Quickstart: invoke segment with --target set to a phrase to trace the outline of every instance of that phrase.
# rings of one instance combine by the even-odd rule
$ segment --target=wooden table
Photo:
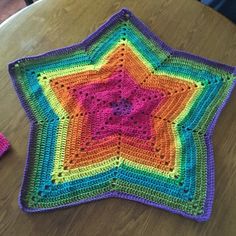
[[[205,223],[198,223],[156,208],[129,201],[118,199],[109,199],[82,205],[77,207],[32,215],[24,214],[18,207],[17,199],[22,178],[27,149],[27,143],[29,132],[29,123],[13,89],[7,71],[7,63],[17,58],[29,55],[33,55],[57,48],[66,46],[83,40],[87,35],[91,33],[110,16],[124,6],[130,9],[170,46],[232,65],[236,63],[236,26],[219,14],[195,1],[191,0],[114,1],[104,0],[42,0],[22,11],[4,23],[0,27],[0,129],[11,142],[12,148],[0,161],[0,235],[51,235],[77,235],[81,236],[102,235],[127,235],[132,236],[145,235],[215,235],[236,235],[236,104],[236,92],[234,91],[228,104],[221,115],[214,133],[214,143],[216,174],[216,190],[212,216],[210,221]]]

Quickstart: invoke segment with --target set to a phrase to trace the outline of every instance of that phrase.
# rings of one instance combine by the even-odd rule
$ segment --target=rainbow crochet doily
[[[132,200],[163,209],[200,221],[205,221],[210,218],[214,192],[214,175],[213,152],[211,140],[214,125],[235,84],[235,67],[229,66],[171,48],[158,38],[138,19],[129,10],[123,9],[114,15],[94,33],[81,43],[36,56],[19,59],[9,65],[9,71],[18,95],[30,121],[31,127],[27,162],[20,197],[20,206],[26,212],[36,212],[76,205],[94,200],[115,197]]]

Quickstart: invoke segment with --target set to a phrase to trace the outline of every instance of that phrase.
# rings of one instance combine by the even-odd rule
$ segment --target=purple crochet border
[[[27,174],[29,170],[30,164],[34,160],[30,160],[30,149],[33,145],[33,137],[37,128],[31,122],[30,128],[30,132],[28,144],[27,158],[20,192],[18,200],[21,209],[26,212],[41,212],[78,205],[96,200],[110,198],[112,197],[132,200],[169,211],[173,213],[181,215],[199,222],[206,221],[210,218],[214,195],[214,166],[213,147],[211,137],[217,121],[222,110],[228,101],[231,93],[236,85],[236,81],[235,80],[225,100],[218,109],[213,120],[209,126],[205,139],[207,147],[207,156],[208,154],[207,163],[207,198],[205,204],[204,215],[196,216],[191,215],[183,211],[174,209],[165,205],[159,204],[130,194],[113,191],[88,199],[77,202],[64,205],[57,207],[41,209],[30,209],[23,206],[21,199],[28,182]],[[172,55],[189,59],[215,67],[220,68],[232,74],[236,75],[236,67],[226,65],[221,63],[188,53],[188,52],[173,49],[167,45],[158,37],[141,21],[128,10],[124,8],[110,18],[97,30],[80,43],[59,49],[54,50],[37,56],[31,56],[19,59],[9,64],[9,73],[11,77],[13,85],[18,95],[21,105],[25,110],[29,119],[33,116],[32,115],[27,105],[24,101],[20,90],[18,87],[16,80],[16,75],[14,69],[14,65],[19,62],[26,60],[36,60],[44,57],[57,55],[75,50],[79,48],[86,50],[106,29],[114,24],[119,20],[126,17],[128,13],[129,18],[141,31],[145,36],[152,39],[168,53]]]

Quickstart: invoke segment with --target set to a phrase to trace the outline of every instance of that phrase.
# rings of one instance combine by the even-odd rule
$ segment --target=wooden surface
[[[80,41],[91,33],[110,16],[124,6],[130,9],[170,46],[226,63],[231,65],[236,64],[236,26],[222,16],[210,9],[193,0],[158,0],[142,1],[78,0],[41,0],[21,12],[0,26],[0,131],[4,133],[12,144],[12,148],[0,161],[0,235],[51,235],[77,235],[82,236],[105,235],[127,235],[132,236],[145,235],[202,235],[223,235],[227,236],[236,235],[236,104],[236,90],[232,95],[230,101],[219,118],[214,134],[214,143],[216,174],[216,190],[212,216],[209,222],[203,223],[198,223],[156,208],[125,200],[117,199],[108,199],[54,212],[29,215],[21,212],[17,203],[17,199],[22,178],[27,148],[27,141],[29,133],[29,123],[24,112],[19,103],[8,76],[7,67],[8,62],[27,55],[33,55],[57,48],[66,46]]]

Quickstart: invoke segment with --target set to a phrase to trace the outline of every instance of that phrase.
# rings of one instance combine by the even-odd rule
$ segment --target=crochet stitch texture
[[[0,157],[9,149],[10,145],[8,141],[2,133],[0,133]]]
[[[36,56],[19,59],[9,65],[9,71],[18,95],[30,121],[31,129],[28,150],[28,157],[19,201],[22,209],[27,212],[35,212],[76,205],[94,200],[112,197],[117,197],[136,201],[173,212],[198,221],[207,221],[211,213],[214,191],[214,175],[213,152],[211,138],[216,121],[235,84],[235,67],[229,66],[171,48],[158,38],[137,18],[128,9],[122,9],[91,35],[81,43]]]

